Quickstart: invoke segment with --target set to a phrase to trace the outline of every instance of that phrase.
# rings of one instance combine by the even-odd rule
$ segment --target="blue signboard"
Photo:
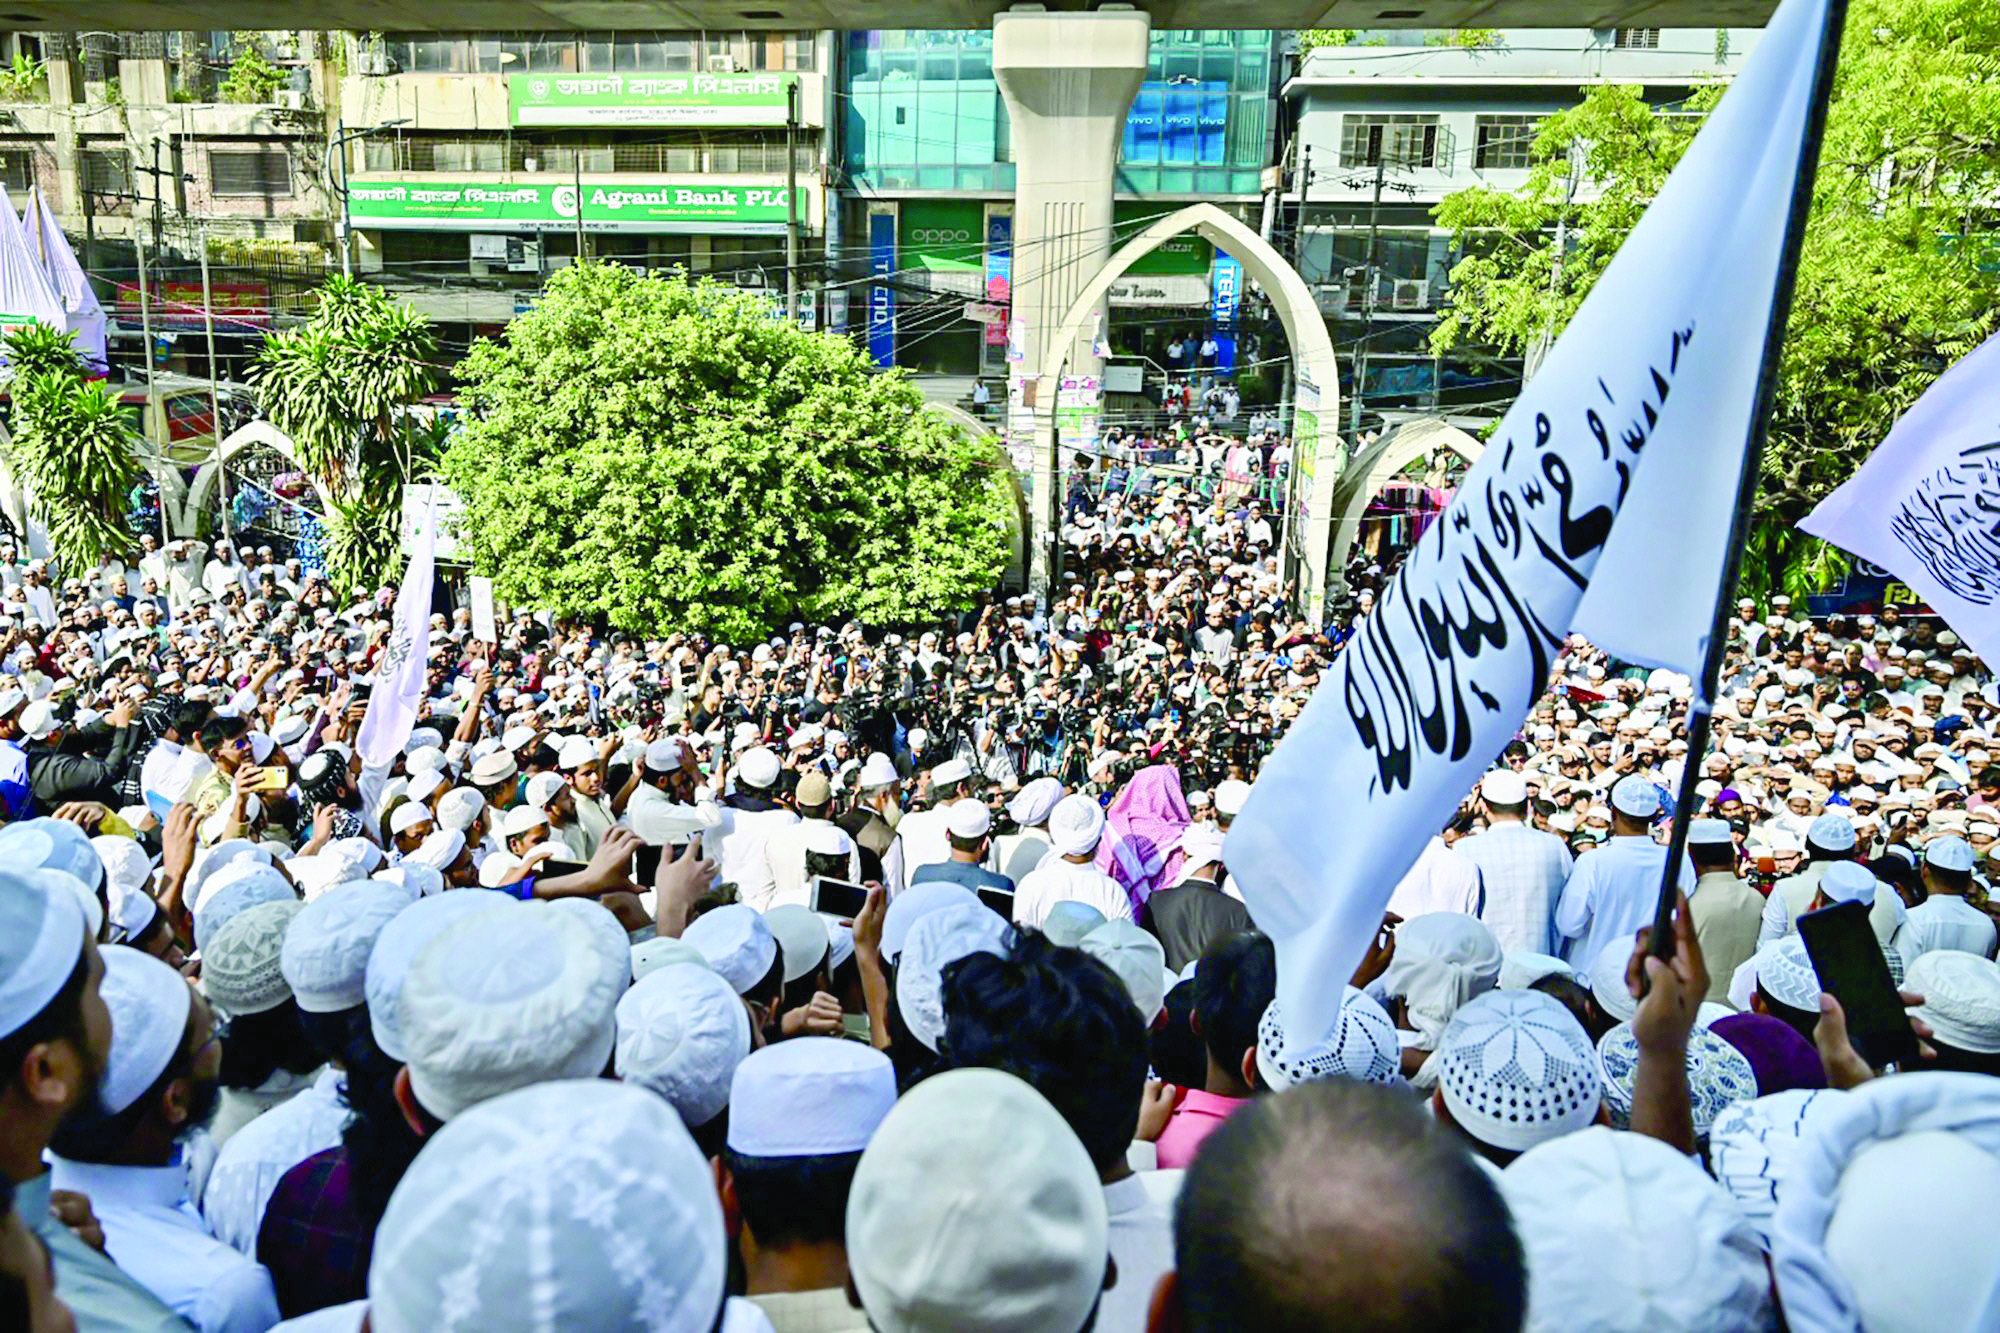
[[[1225,373],[1233,372],[1236,364],[1236,329],[1240,310],[1243,273],[1241,263],[1218,248],[1215,253],[1211,277],[1211,325],[1218,352],[1216,364],[1218,370]]]
[[[990,212],[986,219],[985,280],[985,298],[989,303],[1006,304],[1011,300],[1011,267],[1012,213]]]
[[[1228,83],[1221,80],[1188,80],[1149,81],[1141,85],[1125,124],[1121,160],[1129,165],[1224,165],[1226,158],[1226,134],[1228,115]]]
[[[869,255],[870,275],[877,280],[868,288],[867,340],[869,353],[878,365],[886,367],[895,364],[895,293],[887,281],[895,272],[897,259],[897,219],[893,213],[880,212],[869,215]]]

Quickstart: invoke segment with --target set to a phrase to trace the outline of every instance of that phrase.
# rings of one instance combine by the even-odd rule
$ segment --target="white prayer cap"
[[[515,777],[518,772],[518,766],[512,754],[504,749],[480,756],[472,765],[469,779],[477,786],[491,786],[503,783]]]
[[[935,1053],[946,1028],[943,991],[943,971],[951,964],[979,951],[1004,956],[1009,928],[1007,921],[978,901],[945,907],[926,915],[912,927],[898,961],[895,982],[897,1003],[910,1036]]]
[[[1588,979],[1589,988],[1601,1008],[1615,1020],[1628,1022],[1636,1012],[1639,1003],[1631,994],[1626,981],[1627,970],[1634,946],[1630,940],[1618,938],[1606,945],[1592,962]]]
[[[444,738],[442,732],[437,728],[429,726],[417,726],[412,729],[405,748],[409,757],[414,760],[420,752],[431,750],[439,750],[440,762],[442,758],[441,748]]]
[[[1831,852],[1841,852],[1850,850],[1855,846],[1856,836],[1851,820],[1840,815],[1829,813],[1820,815],[1808,827],[1806,835],[1809,844]]]
[[[1794,933],[1762,946],[1749,962],[1757,987],[1778,1003],[1816,1015],[1819,1009],[1820,983],[1802,937]]]
[[[422,805],[431,795],[444,785],[446,779],[441,769],[417,770],[409,776],[404,792],[412,804]]]
[[[1489,772],[1481,779],[1479,791],[1483,799],[1492,804],[1509,806],[1522,804],[1527,800],[1526,783],[1522,776],[1511,769],[1501,768]]]
[[[104,877],[104,865],[88,835],[76,823],[44,817],[0,827],[0,862],[16,869],[44,868],[63,872],[81,883],[93,898]]]
[[[1928,1333],[1932,1330],[1993,1328],[2000,1309],[2000,1252],[1990,1243],[1992,1199],[2000,1192],[2000,1084],[1985,1074],[1927,1072],[1901,1074],[1864,1084],[1808,1119],[1779,1199],[1773,1226],[1773,1273],[1791,1327],[1840,1333]]]
[[[1036,778],[1025,785],[1008,803],[1008,814],[1022,829],[1037,826],[1046,822],[1055,806],[1066,793],[1059,779],[1044,776]]]
[[[781,764],[777,755],[767,747],[759,745],[746,750],[737,758],[736,777],[740,785],[759,790],[770,788],[777,782],[781,771]]]
[[[488,852],[480,862],[476,873],[478,881],[483,888],[497,890],[510,883],[513,872],[521,866],[523,860],[502,849]]]
[[[485,806],[485,796],[472,787],[455,787],[439,798],[436,808],[437,819],[441,827],[462,832],[470,828]]]
[[[1931,1026],[1937,1041],[1956,1050],[1985,1055],[2000,1054],[2000,964],[1977,954],[1956,950],[1931,950],[1910,963],[1904,982],[1905,989],[1925,996],[1925,1003],[1912,1012]]]
[[[1384,994],[1404,997],[1409,1018],[1423,1039],[1424,1049],[1434,1049],[1452,1015],[1471,998],[1496,986],[1503,956],[1491,932],[1472,916],[1455,913],[1431,913],[1407,921],[1398,929],[1395,955],[1383,979]]]
[[[683,745],[680,737],[666,737],[648,743],[643,753],[642,762],[647,771],[655,773],[667,773],[679,769],[682,763]]]
[[[507,837],[520,836],[548,824],[546,812],[534,806],[525,804],[510,808],[505,812],[502,823],[502,834]]]
[[[590,933],[593,944],[597,947],[607,969],[618,977],[618,987],[621,994],[629,983],[630,961],[630,936],[613,912],[596,899],[577,896],[557,898],[547,904],[551,909],[568,915],[582,923]]]
[[[1845,1094],[1833,1089],[1791,1089],[1726,1106],[1717,1116],[1708,1136],[1711,1173],[1731,1194],[1769,1248],[1771,1222],[1808,1116],[1834,1106]]]
[[[1644,777],[1634,774],[1621,779],[1612,787],[1611,804],[1616,811],[1631,818],[1648,819],[1659,813],[1659,793],[1657,787]]]
[[[1515,951],[1504,954],[1498,986],[1504,990],[1523,990],[1532,988],[1536,983],[1550,976],[1576,977],[1576,971],[1568,962],[1550,955],[1529,951]]]
[[[407,891],[412,900],[442,893],[445,886],[441,871],[437,868],[414,862],[407,862],[377,871],[370,877],[377,881],[398,885]]]
[[[805,836],[805,850],[810,853],[825,856],[850,856],[854,851],[854,843],[846,831],[832,824],[816,820],[807,830]]]
[[[529,807],[545,811],[549,803],[568,786],[559,774],[545,772],[536,774],[527,780],[524,796]]]
[[[390,815],[390,830],[393,835],[400,835],[408,832],[413,829],[433,822],[433,812],[419,800],[412,800],[399,805]]]
[[[1103,811],[1094,798],[1081,794],[1073,794],[1064,798],[1055,805],[1049,817],[1048,826],[1054,850],[1060,855],[1079,855],[1093,851],[1101,840],[1106,822]]]
[[[930,771],[931,782],[934,787],[943,787],[961,783],[972,777],[972,770],[968,762],[959,758],[952,758],[937,765]]]
[[[409,853],[405,859],[443,871],[449,869],[458,859],[465,849],[466,841],[464,833],[448,827],[438,829],[428,835],[415,851]]]
[[[852,924],[844,924],[841,920],[822,914],[827,923],[829,935],[829,945],[827,963],[829,970],[839,969],[854,953],[855,949]]]
[[[1455,1014],[1438,1044],[1439,1086],[1454,1121],[1475,1140],[1503,1150],[1520,1151],[1591,1125],[1599,1113],[1602,1088],[1598,1062],[1587,1034],[1568,1009],[1552,997],[1533,990],[1505,990],[1478,995]]]
[[[655,937],[630,945],[632,981],[636,982],[653,972],[672,964],[688,963],[705,968],[709,965],[699,950],[677,938],[661,936]]]
[[[388,923],[413,902],[413,895],[403,887],[373,880],[345,882],[305,905],[288,927],[281,955],[281,971],[301,1010],[308,1012],[337,1012],[365,1003],[365,972],[374,943]]]
[[[655,969],[629,988],[616,1004],[617,1072],[622,1080],[647,1088],[669,1101],[690,1129],[709,1123],[729,1102],[732,1075],[751,1048],[752,1035],[748,1008],[726,980],[703,965],[676,964]]]
[[[1107,1212],[1097,1172],[1072,1130],[1038,1092],[1010,1074],[990,1069],[957,1069],[923,1080],[891,1109],[863,1154],[849,1197],[846,1232],[851,1275],[872,1327],[884,1333],[976,1328],[991,1333],[1032,1333],[1083,1328],[1103,1289],[1108,1249]]]
[[[1719,819],[1696,819],[1689,823],[1688,845],[1707,845],[1724,846],[1733,843],[1733,832],[1729,822]]]
[[[1093,905],[1076,900],[1066,899],[1053,903],[1042,924],[1042,932],[1051,942],[1064,947],[1080,947],[1082,939],[1107,921],[1104,913]]]
[[[226,879],[221,875],[216,876],[199,908],[194,913],[193,926],[196,949],[205,949],[224,925],[248,908],[264,903],[300,901],[298,893],[277,868],[261,862],[245,861]]]
[[[559,769],[573,772],[595,761],[598,753],[597,748],[588,737],[577,735],[564,738],[557,750],[557,764]]]
[[[923,916],[949,906],[980,903],[977,895],[960,884],[937,880],[912,885],[891,899],[884,917],[881,947],[883,957],[892,962],[900,955],[910,931]]]
[[[399,1032],[407,1048],[412,1088],[423,1107],[447,1120],[479,1102],[533,1083],[598,1076],[609,1064],[615,1036],[614,1009],[630,964],[612,969],[585,924],[544,904],[520,904],[478,913],[449,925],[422,947],[404,982],[399,1002]]]
[[[105,1073],[100,1084],[99,1097],[104,1113],[115,1115],[127,1109],[165,1072],[183,1046],[193,995],[185,979],[169,965],[138,949],[113,945],[101,949],[105,969],[100,990],[110,1016],[112,1036]]]
[[[709,1333],[724,1302],[726,1244],[722,1214],[708,1165],[671,1109],[649,1092],[607,1080],[584,1079],[521,1088],[470,1109],[430,1138],[399,1184],[378,1227],[368,1285],[368,1320],[376,1333],[424,1333],[456,1326],[488,1333],[603,1333],[640,1327],[660,1333]]]
[[[384,851],[374,842],[367,837],[354,836],[334,840],[327,844],[326,852],[331,853],[357,868],[360,873],[353,878],[364,877],[380,867],[384,859]]]
[[[1720,1112],[1731,1104],[1752,1100],[1759,1094],[1755,1072],[1746,1055],[1699,1023],[1690,1032],[1686,1050],[1685,1067],[1694,1130],[1698,1137],[1706,1136]],[[1604,1098],[1615,1127],[1628,1127],[1634,1103],[1640,1052],[1630,1022],[1621,1022],[1599,1039],[1597,1050],[1604,1083]]]
[[[1609,1333],[1674,1333],[1678,1330],[1749,1329],[1770,1326],[1769,1282],[1758,1239],[1729,1195],[1688,1158],[1651,1137],[1593,1126],[1532,1148],[1501,1173],[1501,1185],[1524,1249],[1529,1285],[1529,1331],[1537,1333],[1583,1328]]]
[[[1239,779],[1227,779],[1217,785],[1214,794],[1214,804],[1218,815],[1231,818],[1240,813],[1250,793],[1251,785]]]
[[[1121,920],[1104,922],[1086,934],[1076,947],[1106,965],[1120,978],[1138,1009],[1142,1022],[1150,1028],[1164,1006],[1164,951],[1159,939],[1129,921]]]
[[[518,751],[536,740],[536,732],[531,726],[517,725],[506,729],[501,736],[501,747],[507,751]]]
[[[889,756],[880,752],[875,752],[868,755],[861,768],[858,785],[863,789],[883,787],[900,781],[901,776]]]
[[[989,832],[991,824],[990,811],[983,801],[967,798],[952,803],[945,807],[946,826],[951,836],[968,840],[982,838]]]
[[[150,891],[153,867],[145,852],[133,838],[114,835],[101,835],[91,840],[105,868],[105,884],[110,918],[121,939],[134,939],[149,927],[158,909]]]
[[[1873,874],[1864,866],[1852,861],[1837,861],[1827,865],[1820,879],[1820,888],[1829,900],[1839,902],[1852,901],[1872,905],[1875,898],[1877,882]]]
[[[452,924],[486,908],[516,906],[518,900],[482,889],[465,889],[422,898],[397,915],[382,928],[371,949],[364,970],[364,997],[368,1006],[371,1030],[376,1044],[388,1057],[403,1063],[410,1057],[401,1035],[399,999],[410,968],[425,945]]]
[[[446,754],[435,742],[429,744],[413,744],[408,748],[405,763],[406,771],[412,775],[425,772],[433,772],[441,770],[446,762]]]
[[[748,992],[768,975],[779,951],[775,936],[755,909],[740,903],[714,908],[687,925],[680,938],[700,951],[712,970],[726,980],[739,996]]]
[[[1351,985],[1345,987],[1339,1015],[1332,1032],[1319,1042],[1287,1034],[1278,1000],[1271,1001],[1260,1020],[1256,1061],[1260,1079],[1274,1091],[1325,1078],[1342,1077],[1400,1088],[1404,1082],[1400,1073],[1400,1046],[1392,1020],[1377,1002]]]
[[[282,1004],[293,995],[280,966],[286,930],[305,905],[295,900],[258,903],[249,907],[220,927],[202,950],[201,986],[208,999],[223,1013],[233,1017],[265,1012]]]
[[[776,1158],[831,1156],[861,1152],[897,1101],[897,1081],[890,1059],[866,1044],[827,1037],[800,1037],[754,1051],[736,1067],[729,1091],[728,1150],[749,1158]]]
[[[784,904],[772,908],[764,914],[764,922],[778,942],[784,961],[783,980],[787,985],[813,972],[827,956],[830,940],[826,917],[802,905]]]
[[[1970,872],[1973,868],[1975,857],[1969,842],[1955,834],[1931,839],[1924,847],[1924,863],[1938,869],[1953,872]]]

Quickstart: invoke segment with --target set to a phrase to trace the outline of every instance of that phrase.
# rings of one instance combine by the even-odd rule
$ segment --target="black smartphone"
[[[982,888],[976,891],[979,900],[1005,919],[1011,922],[1015,895],[1010,891],[988,888]]]
[[[815,877],[810,905],[812,910],[845,919],[851,919],[857,916],[865,905],[868,891],[864,885],[826,877]]]
[[[666,846],[643,846],[635,853],[633,861],[632,880],[643,889],[654,885],[657,879],[663,855],[671,849]]]
[[[537,878],[552,878],[581,873],[587,868],[584,862],[562,860],[550,858],[543,861],[536,872]]]
[[[1799,930],[1824,992],[1840,1001],[1851,1043],[1872,1068],[1909,1064],[1917,1056],[1917,1041],[1870,920],[1869,905],[1848,900],[1798,917]]]

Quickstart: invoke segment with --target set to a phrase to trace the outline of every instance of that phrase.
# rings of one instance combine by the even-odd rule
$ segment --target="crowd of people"
[[[1333,1031],[1291,1031],[1275,998],[1276,958],[1224,848],[1259,771],[1352,632],[1301,624],[1281,572],[1282,518],[1245,490],[1099,476],[1067,496],[1064,577],[1047,602],[995,595],[950,621],[893,632],[797,624],[757,644],[626,636],[523,613],[480,640],[466,610],[433,617],[425,692],[407,739],[375,751],[373,695],[396,664],[390,588],[355,602],[266,550],[149,541],[133,564],[59,571],[0,549],[0,1327],[141,1330],[676,1330],[1939,1329],[2000,1328],[2000,1264],[1983,1226],[2000,1174],[2000,971],[1989,883],[2000,871],[2000,688],[1972,653],[1927,617],[1810,617],[1783,596],[1739,608],[1710,753],[1687,753],[1685,678],[1628,667],[1573,639],[1527,723],[1401,880],[1356,972],[1318,979],[1343,996]],[[1799,933],[1803,915],[1860,902],[1918,1042],[1914,1059],[1849,1026]],[[1671,942],[1651,942],[1669,810],[1690,762],[1699,787]],[[1354,570],[1360,618],[1385,571]]]

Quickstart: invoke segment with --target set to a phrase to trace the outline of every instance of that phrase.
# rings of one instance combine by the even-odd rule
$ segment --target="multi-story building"
[[[787,225],[799,227],[803,291],[815,286],[823,221],[831,38],[818,33],[605,31],[568,33],[435,33],[352,39],[333,137],[346,172],[345,209],[356,269],[388,284],[446,328],[447,339],[491,331],[528,303],[548,272],[586,254],[653,268],[671,267],[781,294],[786,287]]]
[[[1448,194],[1474,185],[1509,191],[1526,184],[1535,132],[1544,117],[1573,105],[1591,84],[1637,84],[1655,105],[1677,104],[1699,86],[1733,77],[1760,34],[1754,29],[1547,29],[1480,33],[1474,46],[1412,29],[1359,33],[1351,45],[1314,48],[1282,90],[1297,119],[1287,200],[1299,218],[1297,262],[1316,289],[1339,346],[1368,346],[1363,398],[1374,407],[1503,402],[1519,391],[1519,363],[1496,366],[1491,358],[1435,360],[1427,344],[1448,288],[1453,238],[1431,221],[1434,207]],[[1371,271],[1375,287],[1372,312],[1367,298]]]
[[[862,325],[861,293],[890,307],[867,312],[870,348],[881,362],[961,374],[1004,374],[1006,349],[1005,303],[1013,279],[1034,267],[1064,262],[1063,255],[1020,252],[1012,245],[1015,178],[1009,115],[992,71],[993,34],[972,29],[848,32],[843,42],[841,175],[836,202],[839,272],[849,285],[865,275],[892,275],[886,282],[854,287],[852,324]],[[1117,167],[1114,227],[1119,236],[1187,201],[1210,200],[1257,222],[1275,142],[1277,34],[1262,29],[1152,32],[1148,73],[1128,115]],[[1217,255],[1207,242],[1189,235],[1143,258],[1111,291],[1109,337],[1118,348],[1163,361],[1174,332],[1198,331],[1209,319]]]

